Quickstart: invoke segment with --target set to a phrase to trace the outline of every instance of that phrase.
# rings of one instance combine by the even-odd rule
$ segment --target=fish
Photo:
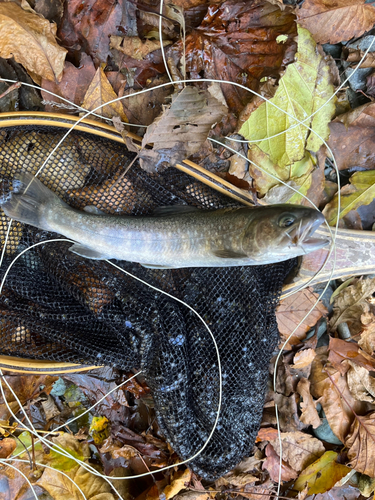
[[[283,204],[255,207],[242,207],[207,210],[189,206],[171,206],[158,208],[150,216],[108,215],[93,207],[88,207],[83,211],[71,207],[30,173],[20,173],[13,180],[13,189],[5,199],[0,200],[0,206],[8,217],[44,230],[59,233],[75,242],[68,250],[87,259],[114,259],[135,262],[149,268],[162,269],[196,267],[227,267],[276,263],[312,252],[327,245],[329,240],[313,237],[314,232],[325,220],[321,212],[305,206]]]

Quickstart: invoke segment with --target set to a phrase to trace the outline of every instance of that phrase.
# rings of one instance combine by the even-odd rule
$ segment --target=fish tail
[[[45,218],[46,210],[53,205],[57,206],[59,205],[67,206],[59,197],[30,173],[23,172],[15,176],[13,180],[13,191],[4,199],[0,201],[0,205],[6,215],[15,220],[46,230],[50,230]]]

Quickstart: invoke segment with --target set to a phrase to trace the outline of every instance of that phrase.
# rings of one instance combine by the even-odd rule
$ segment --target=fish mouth
[[[302,251],[306,254],[319,249],[323,248],[329,244],[329,240],[325,238],[312,237],[318,228],[325,220],[324,216],[319,212],[317,211],[316,216],[312,219],[307,220],[301,219],[299,223],[294,226],[288,234],[288,236],[295,246],[300,247]]]

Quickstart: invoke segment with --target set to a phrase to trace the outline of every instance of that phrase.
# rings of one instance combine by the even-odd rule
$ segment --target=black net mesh
[[[22,254],[30,245],[60,236],[13,222],[4,256],[1,278],[16,255],[20,255],[6,277],[0,300],[1,326],[0,353],[13,356],[114,366],[124,370],[142,369],[153,394],[159,423],[171,445],[183,460],[191,457],[204,445],[214,424],[218,406],[219,384],[218,361],[212,338],[201,320],[185,306],[137,281],[105,262],[87,260],[68,251],[70,242],[43,243]],[[219,349],[222,366],[223,399],[219,422],[212,438],[202,453],[189,465],[204,478],[216,478],[231,469],[245,456],[250,454],[261,419],[269,361],[279,339],[274,313],[283,281],[294,265],[294,260],[273,265],[231,268],[203,268],[172,270],[151,270],[129,262],[116,262],[119,266],[151,284],[186,302],[200,314],[214,335]],[[159,175],[149,175],[135,165],[122,177],[122,173],[133,157],[121,144],[74,131],[60,147],[39,178],[69,204],[80,209],[93,203],[107,213],[126,214],[148,214],[157,206],[186,203],[203,208],[221,208],[235,203],[172,167]],[[0,130],[1,189],[6,193],[14,173],[26,170],[35,173],[64,132],[58,129],[26,126]],[[1,213],[0,238],[4,242],[9,220]]]

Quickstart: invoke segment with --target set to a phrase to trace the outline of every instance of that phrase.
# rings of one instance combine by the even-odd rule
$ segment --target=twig
[[[0,95],[0,99],[4,97],[13,91],[21,87],[21,82],[16,82],[18,83],[15,83],[9,87],[8,88],[8,89],[1,94]]]

